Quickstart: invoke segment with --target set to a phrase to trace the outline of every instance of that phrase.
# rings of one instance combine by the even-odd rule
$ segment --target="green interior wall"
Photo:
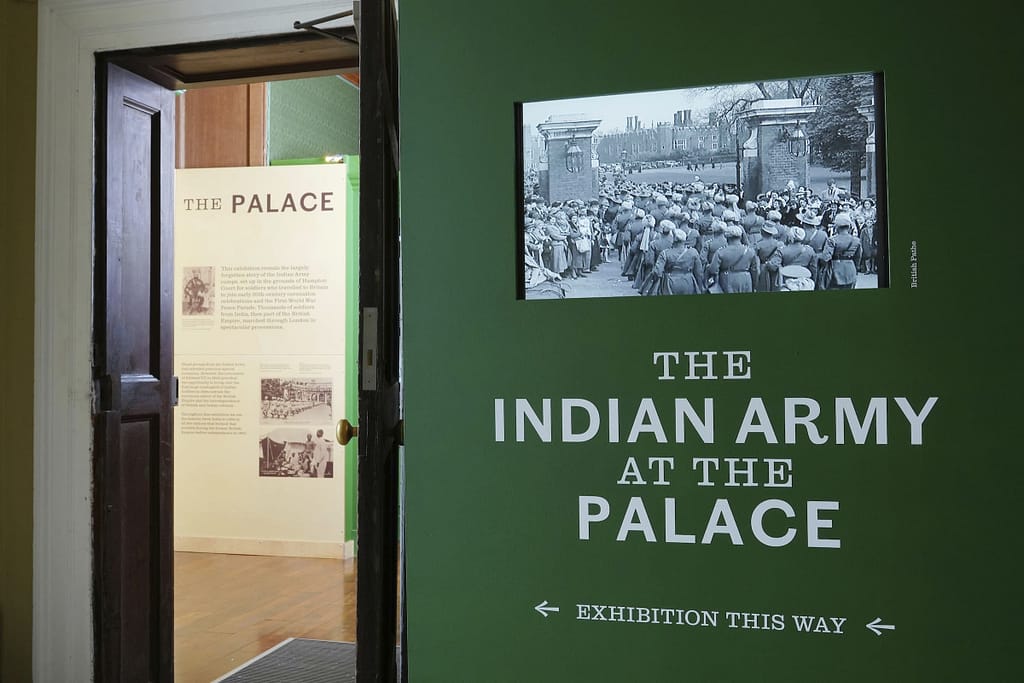
[[[1020,355],[1020,267],[1013,224],[986,217],[980,207],[1006,206],[1022,179],[1016,154],[979,141],[977,122],[1012,146],[1016,109],[974,100],[971,93],[1006,93],[1021,76],[1020,42],[996,3],[897,5],[871,0],[853,6],[821,4],[795,12],[747,0],[710,10],[716,19],[694,24],[695,12],[672,0],[641,0],[618,12],[597,11],[588,0],[526,0],[467,7],[455,0],[403,4],[400,29],[409,660],[411,681],[930,681],[1009,680],[1017,676],[1018,543]],[[514,102],[858,71],[884,71],[886,86],[891,289],[803,294],[517,302]],[[724,430],[735,429],[751,395],[777,405],[785,397],[909,397],[919,406],[927,396],[940,396],[922,447],[909,447],[905,424],[888,446],[738,446],[726,437],[707,448],[610,444],[599,439],[584,444],[494,443],[494,398],[576,397],[637,403],[640,398],[714,397]],[[631,492],[616,484],[626,457],[679,456],[677,496],[707,505],[709,495],[687,482],[689,456],[794,458],[798,479],[792,500],[842,500],[842,550],[831,554],[802,547],[670,546],[637,538],[577,540],[577,496],[606,495],[621,511]],[[843,637],[576,622],[575,603],[620,604],[863,616]],[[754,380],[729,384],[655,381],[651,352],[750,349]],[[898,629],[877,637],[864,628],[874,615],[893,620]],[[563,611],[546,619],[532,608],[547,599]],[[747,509],[764,493],[728,494]],[[911,288],[911,246],[916,247],[919,287]]]
[[[269,82],[267,94],[267,123],[268,157],[271,163],[281,160],[320,157],[339,154],[354,155],[359,153],[359,90],[352,84],[336,76],[321,77]]]
[[[9,285],[3,308],[4,332],[0,337],[0,439],[5,446],[0,457],[0,681],[31,681],[32,601],[33,438],[34,216],[36,51],[36,3],[1,0],[0,5],[0,134],[3,140],[4,161],[0,166],[0,226],[3,235],[5,268]]]

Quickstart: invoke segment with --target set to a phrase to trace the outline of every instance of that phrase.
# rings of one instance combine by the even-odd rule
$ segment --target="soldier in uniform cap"
[[[779,229],[773,224],[769,222],[764,224],[761,228],[762,237],[754,247],[759,263],[758,276],[755,283],[755,291],[762,292],[770,292],[778,290],[781,283],[779,272],[782,262],[781,252],[782,244],[776,238]]]
[[[704,265],[691,241],[693,234],[678,228],[672,231],[673,245],[660,253],[654,267],[653,274],[659,283],[658,293],[671,295],[704,293]]]
[[[644,237],[646,233],[648,242],[650,238],[650,231],[647,220],[647,213],[642,209],[637,209],[635,217],[631,220],[627,226],[626,234],[629,240],[629,246],[626,259],[623,263],[622,275],[626,276],[628,280],[633,281],[637,274],[646,247],[642,251],[641,246],[644,242]]]
[[[726,209],[722,214],[720,218],[728,225],[739,225],[739,213],[731,209]]]
[[[687,235],[687,241],[689,246],[693,246],[699,254],[703,251],[704,238],[701,234],[694,222],[696,217],[686,211],[682,211],[677,221],[677,227],[683,230]]]
[[[725,228],[724,233],[727,245],[716,250],[706,270],[708,281],[713,281],[723,293],[751,292],[759,271],[759,262],[754,250],[740,242],[743,234],[742,228],[733,225]]]
[[[765,218],[756,212],[756,204],[750,200],[745,203],[745,213],[742,218],[741,222],[745,232],[748,237],[748,242],[751,235],[759,233],[761,225],[765,223]]]
[[[724,213],[728,208],[725,202],[725,193],[720,190],[715,190],[712,195],[712,198],[714,202],[712,209],[713,214],[717,218],[722,218]]]
[[[818,259],[817,255],[811,247],[803,242],[806,233],[802,227],[792,227],[784,240],[785,244],[781,251],[782,267],[793,265],[802,266],[808,270],[812,281],[816,278]]]
[[[713,207],[710,201],[705,200],[701,200],[699,204],[698,210],[695,215],[696,217],[695,223],[697,228],[706,240],[711,238],[712,234],[712,226],[714,221],[718,220],[713,213]]]
[[[731,209],[726,209],[721,216],[721,220],[728,226],[735,226],[741,228],[741,243],[746,244],[747,242],[747,237],[746,232],[742,230],[742,226],[740,224],[740,217],[739,212]]]
[[[797,265],[790,265],[781,267],[780,271],[783,281],[779,291],[813,291],[815,286],[814,281],[809,270],[805,267]]]
[[[765,219],[757,230],[746,235],[746,243],[750,246],[755,247],[765,236],[763,230],[764,226],[769,225],[775,227],[777,232],[779,227],[779,222],[781,215],[778,211],[772,210],[767,213],[767,215]]]
[[[828,284],[828,289],[853,289],[856,285],[858,266],[861,258],[862,248],[860,240],[851,235],[852,221],[848,214],[842,213],[836,215],[833,225],[837,233],[826,242],[821,258],[829,265],[830,274]]]
[[[659,277],[655,277],[653,273],[654,266],[661,252],[673,246],[675,225],[672,221],[664,219],[655,226],[656,232],[652,231],[652,236],[638,268],[636,279],[633,286],[637,289],[641,295],[651,295],[658,294]],[[653,222],[653,217],[648,222]]]
[[[724,233],[726,226],[724,222],[717,220],[713,220],[711,227],[711,234],[708,236],[704,236],[702,248],[700,252],[701,258],[706,264],[711,262],[717,250],[728,245]]]
[[[800,226],[805,232],[803,243],[811,247],[816,256],[816,268],[812,269],[815,273],[816,288],[820,290],[827,289],[828,284],[825,278],[827,269],[822,258],[822,253],[828,238],[826,231],[820,227],[821,219],[814,208],[808,206],[800,218]]]
[[[743,213],[742,209],[739,206],[739,198],[736,194],[730,193],[725,194],[725,205],[727,209],[736,213],[737,217],[741,217]]]
[[[654,198],[654,205],[650,213],[654,216],[655,223],[659,225],[661,221],[667,218],[667,212],[669,205],[668,199],[664,195],[659,193]]]

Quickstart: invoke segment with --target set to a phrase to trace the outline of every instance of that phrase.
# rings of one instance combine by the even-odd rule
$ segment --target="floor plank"
[[[175,680],[179,683],[208,683],[290,637],[302,637],[354,642],[356,619],[356,560],[315,559],[175,552]]]

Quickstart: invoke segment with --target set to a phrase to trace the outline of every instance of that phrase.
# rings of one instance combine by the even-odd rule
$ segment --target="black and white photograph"
[[[183,269],[183,282],[182,315],[187,316],[208,316],[213,315],[215,308],[214,304],[215,296],[214,267],[210,266],[192,266]]]
[[[330,378],[294,378],[266,377],[260,379],[260,423],[265,425],[306,424],[329,424],[333,423],[332,408],[332,400],[333,384]]]
[[[328,427],[309,428],[291,427],[278,427],[263,433],[259,440],[259,477],[333,478],[333,445]]]
[[[854,73],[521,103],[516,110],[517,157],[521,184],[517,234],[522,269],[518,298],[543,299],[817,291],[888,287],[888,266],[882,74]]]

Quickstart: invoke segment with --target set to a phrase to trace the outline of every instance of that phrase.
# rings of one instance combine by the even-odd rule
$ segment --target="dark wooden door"
[[[96,388],[94,474],[96,680],[106,682],[173,681],[172,425],[171,420],[172,361],[172,245],[174,93],[100,59],[97,77],[97,153],[94,358]]]
[[[362,683],[396,681],[406,666],[397,664],[396,649],[400,631],[399,588],[399,456],[400,432],[399,341],[398,88],[396,13],[392,0],[361,3],[360,50],[360,153],[361,175],[360,200],[360,390],[359,394],[358,553],[357,680]]]

